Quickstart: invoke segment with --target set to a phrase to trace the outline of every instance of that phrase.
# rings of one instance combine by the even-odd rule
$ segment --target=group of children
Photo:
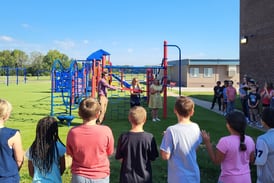
[[[233,85],[233,81],[231,80],[225,80],[223,85],[221,87],[221,81],[217,81],[216,84],[213,89],[214,93],[214,96],[212,101],[211,108],[212,110],[214,107],[216,102],[218,103],[219,111],[222,111],[224,115],[225,115],[235,110],[235,104],[237,93],[236,89]]]
[[[255,81],[255,80],[246,76],[245,75],[242,82],[240,85],[239,90],[240,98],[242,106],[242,110],[244,113],[249,124],[258,127],[262,128],[263,127],[260,122],[261,120],[262,112],[264,109],[269,107],[274,108],[274,103],[272,106],[271,102],[274,98],[274,92],[273,88],[272,83],[268,82],[265,82],[263,87],[260,89],[258,85]]]
[[[177,117],[177,123],[168,127],[164,132],[160,148],[160,154],[163,159],[168,161],[168,171],[167,182],[171,183],[190,182],[188,183],[200,182],[200,172],[197,160],[196,152],[200,144],[204,141],[210,157],[214,163],[221,164],[221,173],[219,178],[219,182],[228,183],[251,183],[251,178],[249,164],[254,162],[257,166],[257,183],[274,182],[273,170],[274,162],[274,145],[273,141],[274,133],[274,109],[270,108],[266,108],[263,112],[262,117],[262,123],[268,131],[257,138],[256,147],[252,138],[245,134],[246,122],[243,112],[233,111],[226,115],[226,126],[231,135],[220,138],[215,151],[212,147],[209,133],[204,130],[201,131],[197,123],[191,121],[191,118],[194,114],[194,103],[189,97],[181,96],[177,98],[174,107],[174,112]],[[71,128],[68,133],[66,147],[61,141],[58,134],[58,125],[56,120],[52,117],[46,117],[39,120],[36,130],[36,137],[26,154],[28,158],[29,175],[33,177],[33,182],[61,182],[61,176],[65,169],[65,152],[72,157],[71,171],[72,175],[71,182],[76,183],[88,182],[105,183],[110,182],[110,165],[109,156],[114,153],[114,138],[111,130],[108,126],[102,125],[98,125],[96,121],[100,115],[101,107],[97,100],[92,98],[82,100],[78,109],[78,113],[83,122],[81,125]],[[131,124],[131,129],[127,132],[122,133],[119,138],[116,149],[115,158],[121,162],[120,177],[120,182],[153,183],[151,161],[154,161],[159,155],[157,144],[153,134],[144,131],[143,126],[147,119],[147,114],[145,109],[140,106],[134,106],[129,110],[128,119]],[[8,119],[11,112],[11,105],[8,101],[0,99],[0,145],[1,149],[0,154],[1,159],[0,164],[0,182],[19,182],[19,170],[22,165],[24,156],[23,152],[21,139],[19,131],[4,127],[4,123]]]
[[[248,124],[253,125],[257,127],[262,128],[261,122],[261,114],[263,109],[270,106],[273,97],[273,108],[274,106],[274,91],[271,83],[265,83],[265,86],[260,90],[256,83],[253,79],[247,78],[246,75],[243,79],[242,83],[239,84],[239,96],[241,104],[242,110],[246,118]],[[233,81],[225,80],[223,85],[221,87],[221,81],[217,81],[216,86],[213,87],[214,92],[214,96],[212,102],[211,109],[213,109],[217,101],[219,109],[225,115],[235,110],[235,102],[237,99],[237,92],[235,87],[233,87]]]

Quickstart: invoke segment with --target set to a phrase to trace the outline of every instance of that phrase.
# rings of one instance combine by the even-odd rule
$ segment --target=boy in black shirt
[[[152,174],[151,161],[154,161],[159,155],[156,142],[152,134],[144,131],[143,126],[146,121],[147,114],[145,109],[140,106],[135,106],[130,109],[128,117],[132,127],[131,130],[120,135],[118,142],[115,158],[122,162],[120,173],[120,183],[152,183]]]
[[[222,105],[221,101],[223,89],[221,86],[221,81],[217,81],[216,85],[213,89],[214,91],[214,95],[211,107],[211,109],[213,109],[216,102],[216,101],[218,102],[219,110],[220,112],[221,110],[221,105]]]

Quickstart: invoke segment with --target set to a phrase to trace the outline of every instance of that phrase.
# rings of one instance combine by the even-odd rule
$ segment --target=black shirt
[[[118,159],[123,159],[121,167],[120,176],[120,183],[152,183],[152,174],[151,161],[154,161],[159,155],[155,139],[151,133],[145,132],[136,132],[138,133],[130,132],[126,132],[121,134],[119,138],[115,158]]]

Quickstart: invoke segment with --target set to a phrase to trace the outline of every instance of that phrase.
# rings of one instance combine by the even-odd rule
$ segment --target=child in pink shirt
[[[212,146],[210,142],[210,135],[206,131],[202,130],[202,136],[208,152],[212,161],[216,164],[221,164],[221,174],[219,178],[218,182],[223,183],[251,183],[251,179],[249,163],[254,161],[255,144],[253,140],[250,136],[245,135],[246,124],[246,120],[244,114],[238,111],[230,112],[226,117],[226,126],[231,135],[221,138],[216,146],[216,152],[214,152]]]

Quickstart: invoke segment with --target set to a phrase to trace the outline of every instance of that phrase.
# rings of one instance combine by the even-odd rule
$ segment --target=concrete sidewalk
[[[206,101],[195,98],[192,98],[192,100],[193,100],[195,104],[207,109],[217,113],[221,115],[223,115],[223,113],[224,112],[220,111],[219,112],[218,105],[214,105],[216,106],[212,109],[211,108],[211,102]]]

